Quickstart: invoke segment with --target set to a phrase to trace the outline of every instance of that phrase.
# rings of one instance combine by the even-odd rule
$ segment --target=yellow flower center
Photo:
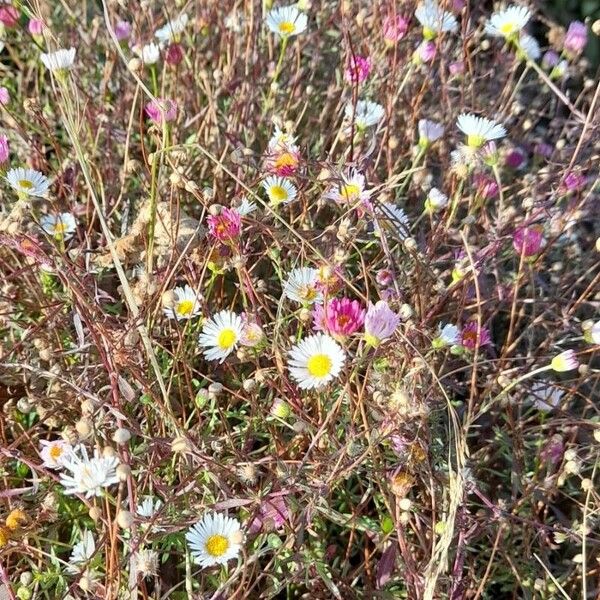
[[[272,201],[276,203],[280,203],[284,201],[288,198],[288,194],[284,187],[279,185],[275,185],[270,188],[269,195]]]
[[[237,336],[235,331],[230,328],[226,328],[221,331],[218,336],[217,340],[217,344],[221,349],[226,350],[230,348],[236,342]]]
[[[436,31],[431,28],[427,27],[423,27],[423,38],[428,41],[429,41],[433,40],[436,36]]]
[[[326,376],[330,373],[332,366],[332,360],[328,355],[324,354],[314,354],[308,361],[307,365],[307,369],[310,375],[314,377],[321,378]]]
[[[218,557],[223,556],[228,549],[230,545],[229,541],[226,537],[219,534],[216,534],[211,536],[206,540],[205,547],[206,552],[213,557]]]
[[[279,24],[279,29],[280,33],[285,35],[289,35],[295,31],[295,25],[293,22],[289,21],[284,21]]]
[[[63,454],[63,450],[60,446],[56,445],[55,445],[50,448],[49,454],[52,459],[57,460]]]
[[[467,144],[469,147],[478,148],[482,146],[485,142],[486,141],[484,137],[484,136],[479,135],[471,134],[467,136]]]
[[[365,333],[364,338],[366,343],[371,346],[373,347],[377,347],[380,345],[381,341],[380,339],[373,335],[368,333]]]
[[[309,302],[313,300],[317,297],[317,291],[314,287],[306,285],[301,287],[299,291],[299,296],[305,300],[305,301]]]
[[[65,230],[67,229],[67,225],[61,221],[59,221],[54,224],[54,234],[56,235],[60,235],[64,234]]]
[[[19,187],[28,190],[32,188],[33,188],[33,184],[30,180],[22,179],[18,181]]]
[[[295,167],[298,161],[294,155],[288,152],[285,152],[278,156],[275,162],[275,168],[290,167]]]
[[[178,303],[176,309],[177,314],[184,316],[188,316],[193,312],[194,304],[193,300],[185,299]]]
[[[509,21],[500,26],[499,29],[502,34],[507,37],[511,35],[516,31],[517,27],[515,23]]]
[[[356,184],[350,183],[352,184],[345,184],[340,187],[340,195],[347,200],[352,200],[358,197],[360,193],[360,187]]]

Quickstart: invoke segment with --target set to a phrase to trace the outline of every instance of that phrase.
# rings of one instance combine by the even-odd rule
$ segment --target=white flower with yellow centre
[[[365,189],[365,179],[364,175],[355,169],[352,169],[341,176],[341,181],[339,185],[331,189],[325,194],[325,198],[333,200],[339,204],[349,204],[353,205],[359,202],[364,202],[369,199],[371,192]]]
[[[297,189],[292,183],[284,178],[276,176],[270,176],[262,182],[262,186],[268,195],[271,206],[277,206],[281,204],[289,203],[295,199],[297,195]]]
[[[339,375],[346,357],[342,347],[329,335],[320,333],[309,336],[293,347],[289,353],[289,359],[288,368],[291,375],[301,389],[313,389],[322,387]]]
[[[235,519],[219,513],[208,513],[197,523],[191,527],[185,535],[195,562],[203,568],[225,564],[239,554],[244,537],[240,523]]]
[[[63,72],[71,69],[74,63],[76,52],[76,48],[67,49],[60,49],[54,52],[48,53],[42,53],[40,56],[41,61],[47,69],[53,72]]]
[[[42,460],[42,464],[45,468],[54,469],[58,469],[62,468],[65,459],[72,449],[72,445],[63,440],[52,440],[54,441],[40,440],[40,456]]]
[[[294,6],[288,6],[271,9],[266,18],[266,24],[271,31],[283,38],[286,38],[303,33],[307,27],[307,16],[301,12]]]
[[[199,338],[199,346],[206,348],[203,355],[209,360],[217,360],[222,363],[228,355],[236,348],[243,334],[244,326],[242,318],[234,312],[227,310],[222,310],[205,323]]]
[[[11,187],[22,197],[34,196],[39,197],[46,197],[50,186],[50,181],[41,173],[32,169],[16,168],[8,171],[5,178]]]
[[[67,240],[72,236],[76,229],[77,225],[76,221],[73,215],[69,213],[61,213],[58,215],[43,215],[40,219],[40,225],[44,232],[57,239]]]
[[[322,302],[322,295],[318,288],[319,274],[319,270],[309,267],[301,267],[291,271],[283,287],[283,295],[292,300],[304,305],[309,305]]]
[[[188,285],[181,287],[177,287],[173,289],[174,300],[172,307],[164,308],[164,313],[168,318],[180,320],[190,319],[196,316],[200,313],[200,304],[198,294]]]
[[[476,149],[480,148],[486,143],[492,140],[502,138],[506,136],[506,131],[504,127],[492,120],[482,117],[478,117],[471,114],[463,113],[458,117],[457,124],[458,128],[467,136],[467,146]]]
[[[453,14],[440,8],[438,4],[432,0],[427,0],[418,6],[415,12],[415,16],[423,28],[423,38],[427,40],[433,40],[438,34],[446,32],[455,32],[458,28],[458,24]]]
[[[502,37],[510,41],[516,40],[518,35],[527,24],[531,17],[531,13],[526,7],[513,5],[504,10],[494,13],[486,24],[485,29],[486,33],[498,37]]]

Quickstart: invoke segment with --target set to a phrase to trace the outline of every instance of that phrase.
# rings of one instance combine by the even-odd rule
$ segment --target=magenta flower
[[[518,148],[513,148],[505,157],[505,163],[509,168],[517,170],[524,167],[526,163],[527,158],[525,153],[522,149]]]
[[[269,173],[277,175],[281,177],[292,177],[296,172],[300,164],[300,154],[295,145],[280,145],[270,151],[266,158],[266,168]]]
[[[532,225],[530,226],[522,227],[516,230],[513,235],[513,247],[518,254],[527,258],[535,256],[540,252],[544,244],[543,229],[542,225]]]
[[[8,91],[6,87],[0,87],[0,105],[6,106],[5,105],[9,104],[10,100],[10,96]]]
[[[20,12],[16,7],[12,6],[4,6],[0,8],[0,22],[4,24],[7,27],[13,27],[17,25],[20,16]]]
[[[388,45],[393,45],[407,34],[408,26],[408,20],[404,17],[400,15],[393,16],[393,15],[385,18],[383,25],[383,34],[384,40]]]
[[[570,24],[565,37],[564,44],[564,48],[568,53],[577,55],[582,52],[586,45],[587,41],[587,28],[585,24],[579,21],[572,21]]]
[[[165,54],[165,60],[167,64],[171,66],[175,66],[179,65],[182,61],[184,57],[184,51],[182,45],[178,43],[171,43],[167,48]]]
[[[241,229],[241,215],[234,209],[226,208],[222,208],[218,215],[209,215],[208,220],[209,232],[213,237],[221,242],[228,243],[232,242],[240,235]]]
[[[163,118],[167,122],[174,120],[177,116],[177,103],[173,100],[163,98],[159,98],[155,101],[152,101],[145,105],[145,109],[146,113],[152,121],[158,124],[162,124]]]
[[[393,282],[394,278],[392,272],[388,269],[382,269],[377,272],[376,276],[376,280],[378,284],[384,287],[390,286]]]
[[[28,29],[29,33],[33,36],[41,36],[43,32],[44,26],[44,22],[39,19],[31,19],[28,23]]]
[[[353,55],[349,60],[345,72],[345,76],[347,81],[352,84],[356,84],[364,82],[366,80],[370,73],[372,67],[371,58]]]
[[[498,193],[498,185],[494,178],[489,177],[484,174],[476,174],[473,179],[473,182],[477,189],[477,194],[481,197],[485,199],[490,199],[496,197]]]
[[[472,351],[479,347],[490,344],[491,340],[490,334],[488,329],[484,327],[479,328],[479,324],[475,321],[469,321],[461,331],[461,345],[465,348]]]
[[[8,162],[9,158],[9,149],[8,138],[4,135],[0,135],[0,165],[4,165],[4,163]]]
[[[587,178],[581,173],[577,171],[569,171],[564,177],[562,181],[562,187],[568,191],[572,192],[574,191],[578,191],[584,188],[587,182]]]
[[[313,325],[315,330],[326,332],[338,338],[342,338],[353,334],[363,325],[365,318],[365,311],[358,301],[347,298],[333,298],[325,305],[315,305],[313,313]]]
[[[132,25],[128,21],[122,20],[117,22],[114,28],[115,34],[118,41],[122,41],[126,40],[130,37],[132,30]]]
[[[386,301],[380,300],[374,305],[370,302],[365,318],[364,329],[365,327],[365,341],[370,345],[376,347],[383,341],[390,337],[394,332],[400,321],[399,315],[392,311]]]
[[[433,61],[436,55],[437,50],[436,48],[436,44],[432,41],[423,40],[419,45],[413,55],[415,62],[419,62],[426,63]]]

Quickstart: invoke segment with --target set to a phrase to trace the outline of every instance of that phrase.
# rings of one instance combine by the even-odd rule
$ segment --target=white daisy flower
[[[73,447],[67,441],[61,440],[56,440],[50,441],[44,440],[40,440],[40,444],[41,448],[39,453],[42,460],[42,464],[45,468],[54,469],[59,469],[63,467],[65,457],[69,454]]]
[[[467,145],[472,148],[479,148],[489,141],[501,138],[506,136],[506,131],[504,127],[492,120],[465,113],[458,116],[457,125],[460,130],[467,135]]]
[[[320,388],[339,375],[346,357],[342,348],[333,338],[325,334],[319,333],[307,337],[298,344],[293,347],[289,353],[288,369],[293,379],[295,379],[301,389],[311,389]]]
[[[157,512],[162,508],[163,504],[162,500],[159,499],[152,496],[145,496],[142,501],[137,504],[136,509],[136,514],[141,517],[145,519],[152,519]]]
[[[41,61],[47,69],[53,72],[70,70],[74,63],[76,52],[76,48],[71,48],[69,49],[60,49],[54,52],[48,53],[42,53],[40,56]]]
[[[91,559],[94,555],[96,551],[95,541],[91,532],[85,529],[82,533],[81,540],[73,546],[72,550],[66,570],[72,574],[78,574],[82,569]]]
[[[527,399],[538,410],[545,412],[550,412],[560,405],[563,395],[563,391],[553,385],[543,382],[539,382],[532,385],[531,392]]]
[[[535,38],[527,34],[523,33],[520,35],[519,42],[517,52],[520,57],[525,59],[529,59],[534,61],[539,59],[541,55],[541,50],[539,44]]]
[[[590,326],[585,327],[583,331],[584,340],[589,343],[594,344],[600,344],[600,321],[597,321],[588,325]]]
[[[359,100],[355,107],[351,101],[345,106],[345,115],[349,122],[353,120],[355,125],[359,130],[363,130],[378,124],[385,115],[384,109],[380,104],[366,100]]]
[[[485,31],[490,35],[498,37],[503,37],[508,40],[515,40],[520,31],[524,28],[530,19],[531,13],[526,7],[513,5],[503,10],[493,14],[485,26]]]
[[[268,144],[268,148],[270,152],[281,149],[286,149],[290,147],[297,148],[295,144],[296,140],[294,136],[289,133],[283,131],[280,127],[276,125],[275,130],[272,135],[270,139]]]
[[[422,118],[418,123],[419,145],[423,147],[427,147],[442,137],[445,128],[442,124]]]
[[[271,176],[262,181],[262,186],[265,190],[269,198],[271,206],[277,206],[281,204],[289,203],[295,199],[297,195],[297,189],[290,181],[284,178],[276,176]]]
[[[8,171],[5,178],[11,187],[21,196],[25,197],[29,196],[46,197],[50,186],[50,181],[41,173],[31,169],[19,168],[15,168]]]
[[[88,498],[102,495],[103,489],[118,482],[116,470],[120,460],[114,456],[106,457],[102,456],[95,450],[94,457],[90,459],[85,447],[81,446],[67,454],[63,462],[64,471],[60,476],[60,481],[64,488],[66,495],[81,494]]]
[[[437,212],[444,209],[448,204],[448,197],[442,192],[438,188],[433,187],[429,192],[425,201],[425,210],[430,213]]]
[[[303,33],[307,27],[307,15],[301,12],[294,6],[287,6],[272,9],[268,14],[266,18],[266,23],[269,29],[283,38],[287,38],[291,36]]]
[[[439,34],[445,32],[455,32],[458,28],[458,24],[453,14],[440,8],[436,2],[432,0],[428,0],[418,5],[415,12],[415,16],[423,28],[423,37],[427,40],[432,40]]]
[[[302,304],[306,304],[322,303],[322,296],[317,286],[318,282],[319,270],[308,267],[297,268],[291,271],[283,287],[283,296]]]
[[[249,200],[246,196],[243,196],[240,201],[239,206],[235,207],[238,213],[243,217],[247,216],[258,209],[257,204]]]
[[[432,346],[435,348],[440,348],[459,344],[461,339],[459,328],[455,325],[451,324],[447,324],[442,327],[441,324],[438,336],[432,341]]]
[[[155,31],[155,37],[157,37],[161,43],[165,44],[178,39],[181,34],[184,31],[189,19],[187,13],[182,13],[179,17]]]
[[[387,223],[391,225],[402,240],[408,237],[410,229],[410,224],[409,219],[405,211],[400,207],[391,203],[386,202],[382,203],[377,203],[375,207],[375,213],[378,218],[374,221],[375,232],[380,232],[381,230],[380,224]]]
[[[354,204],[360,201],[365,202],[369,199],[371,192],[365,189],[365,176],[356,169],[352,169],[341,176],[341,184],[332,188],[325,194],[325,198],[332,200],[340,204]]]
[[[204,355],[208,360],[218,360],[221,364],[225,359],[236,347],[242,337],[244,328],[242,318],[233,312],[228,310],[222,310],[205,323],[199,338],[199,345],[205,348]]]
[[[190,319],[200,314],[200,303],[198,295],[188,284],[182,287],[177,287],[172,290],[175,297],[173,307],[164,308],[164,313],[167,318],[179,320]]]
[[[40,219],[40,225],[44,232],[58,239],[68,240],[76,230],[77,224],[74,216],[70,213],[65,212],[58,215],[43,215]]]
[[[159,59],[160,55],[160,51],[159,46],[152,42],[140,48],[139,46],[133,49],[136,53],[141,59],[144,64],[149,65],[157,63]]]
[[[244,538],[240,524],[236,519],[214,512],[205,514],[202,519],[188,530],[185,536],[195,562],[203,568],[225,564],[238,555]]]

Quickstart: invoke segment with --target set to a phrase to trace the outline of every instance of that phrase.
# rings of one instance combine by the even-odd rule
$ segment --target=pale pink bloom
[[[449,64],[449,71],[451,75],[456,76],[462,74],[465,70],[465,66],[463,61],[456,61]]]
[[[131,34],[132,30],[132,26],[130,22],[123,20],[119,20],[116,24],[114,28],[115,35],[118,41],[123,41],[129,38]]]
[[[244,321],[242,334],[240,338],[240,344],[247,347],[256,347],[265,337],[264,333],[260,325],[253,321],[247,321],[245,316],[242,317]]]
[[[461,331],[461,345],[465,348],[472,351],[479,347],[490,344],[491,340],[490,334],[488,329],[484,327],[479,328],[479,324],[475,321],[469,321]]]
[[[386,301],[380,300],[374,305],[370,302],[365,318],[364,326],[365,332],[365,338],[368,343],[373,346],[377,346],[383,341],[392,335],[400,322],[400,316],[393,312]]]
[[[564,372],[574,370],[579,367],[579,362],[574,351],[572,350],[566,350],[559,354],[554,357],[551,362],[551,367],[554,371],[559,372]]]
[[[162,124],[163,118],[167,122],[174,120],[177,116],[177,104],[174,100],[163,98],[156,98],[158,100],[149,102],[145,107],[145,111],[151,120],[158,124]]]
[[[357,300],[351,300],[348,298],[333,298],[325,305],[316,305],[313,310],[313,326],[315,330],[322,331],[330,334],[335,337],[345,337],[353,334],[363,325],[365,317],[365,311]]]
[[[477,194],[481,197],[485,199],[490,199],[496,196],[498,192],[498,185],[496,181],[492,178],[480,173],[474,176],[473,181],[474,184],[477,188]]]
[[[0,87],[0,105],[6,106],[5,105],[9,104],[10,100],[10,96],[8,91],[6,87]]]
[[[0,135],[0,165],[2,165],[7,162],[8,162],[10,153],[9,150],[8,138],[4,135]]]
[[[44,22],[40,19],[31,19],[28,23],[28,29],[29,33],[33,36],[41,36],[43,32],[44,26]]]
[[[516,252],[520,255],[522,254],[526,258],[538,255],[544,244],[543,229],[542,225],[532,225],[519,228],[513,233],[513,246]]]
[[[557,52],[553,50],[549,50],[544,53],[542,60],[542,67],[546,69],[550,69],[558,65],[560,58]]]
[[[376,276],[376,280],[378,284],[384,287],[390,286],[393,282],[394,278],[392,272],[388,269],[382,269],[377,272]]]
[[[401,39],[406,35],[408,28],[408,20],[402,15],[391,15],[386,17],[383,24],[383,36],[386,43],[392,45]]]
[[[414,55],[418,63],[419,62],[427,63],[433,61],[436,55],[436,51],[437,51],[435,42],[431,41],[423,40],[419,45],[416,50]]]
[[[587,41],[587,28],[585,24],[579,21],[572,21],[570,24],[565,37],[564,44],[564,49],[571,54],[578,54],[582,52],[586,45]]]
[[[345,70],[345,76],[347,81],[352,84],[362,83],[366,80],[370,73],[372,67],[371,58],[354,55],[350,57]]]

